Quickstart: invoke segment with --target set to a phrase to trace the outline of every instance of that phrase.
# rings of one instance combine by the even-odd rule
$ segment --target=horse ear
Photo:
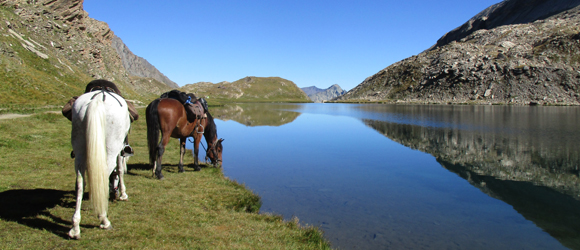
[[[221,138],[220,137],[219,142],[223,142],[224,140],[225,139]]]

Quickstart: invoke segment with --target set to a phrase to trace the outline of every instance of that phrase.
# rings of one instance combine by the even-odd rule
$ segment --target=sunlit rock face
[[[453,41],[458,41],[479,30],[486,29],[491,29],[505,25],[529,23],[549,17],[562,12],[576,7],[580,5],[580,1],[576,0],[507,0],[491,6],[481,12],[459,27],[449,32],[439,39],[434,47],[439,47],[444,46]]]
[[[512,11],[521,10],[512,6],[522,1],[507,0],[481,13],[463,26],[445,36],[436,46],[420,54],[396,63],[369,77],[355,88],[337,99],[341,101],[374,101],[424,103],[447,103],[544,104],[580,105],[580,58],[576,55],[580,54],[580,1],[523,1],[522,5],[521,13]],[[555,2],[561,3],[552,8],[546,6]]]
[[[335,84],[330,87],[326,89],[320,89],[314,86],[311,87],[301,88],[308,96],[313,102],[317,103],[321,103],[338,97],[346,93],[339,85]]]

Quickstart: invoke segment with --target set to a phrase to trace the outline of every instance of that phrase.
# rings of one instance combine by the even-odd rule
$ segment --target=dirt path
[[[28,117],[32,115],[33,114],[25,114],[27,115],[19,114],[3,114],[1,115],[0,116],[0,120],[11,119],[17,118]]]
[[[29,117],[35,114],[0,114],[0,120],[13,119],[18,118]],[[47,111],[43,113],[52,113],[59,114],[62,112],[58,111]]]

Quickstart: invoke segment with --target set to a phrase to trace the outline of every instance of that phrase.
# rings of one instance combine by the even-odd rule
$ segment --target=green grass
[[[74,164],[70,156],[70,122],[60,114],[42,113],[26,118],[0,120],[0,192],[0,249],[63,249],[72,248],[95,249],[111,248],[166,249],[328,249],[329,245],[318,228],[299,225],[298,220],[284,221],[280,216],[257,214],[261,200],[245,187],[224,177],[221,169],[205,166],[198,172],[194,172],[190,163],[185,173],[178,173],[177,168],[179,154],[177,139],[171,139],[163,159],[165,180],[161,181],[154,179],[148,167],[145,115],[133,124],[130,141],[137,154],[128,161],[129,173],[125,176],[129,201],[116,201],[110,203],[108,214],[115,230],[102,230],[97,227],[99,223],[87,199],[83,203],[80,241],[69,240],[66,235],[71,225],[70,221],[74,210]],[[187,154],[186,164],[192,162],[191,154]]]

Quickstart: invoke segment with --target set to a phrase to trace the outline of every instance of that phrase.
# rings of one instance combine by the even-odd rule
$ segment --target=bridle
[[[213,155],[216,160],[215,160],[217,164],[221,164],[222,162],[223,161],[219,159],[217,151],[217,144],[219,141],[216,135],[216,137],[213,143],[209,144],[208,143],[208,148],[206,149],[206,153],[205,160],[207,161],[209,158],[207,152],[211,151]],[[223,142],[223,139],[222,140]],[[203,144],[202,145],[203,147]],[[204,148],[205,150],[205,147]]]
[[[209,144],[208,142],[208,146],[207,150],[206,148],[203,143],[204,142],[200,142],[201,146],[203,147],[206,152],[205,159],[206,162],[209,160],[207,159],[211,160],[211,158],[209,158],[207,153],[211,151],[214,156],[215,160],[217,164],[221,164],[222,162],[223,161],[219,159],[217,151],[217,145],[220,140],[223,141],[223,139],[217,139],[217,135],[213,143]],[[193,143],[195,142],[190,139],[192,138],[188,138],[191,143]],[[197,133],[202,133],[203,135],[203,132],[199,132]]]

